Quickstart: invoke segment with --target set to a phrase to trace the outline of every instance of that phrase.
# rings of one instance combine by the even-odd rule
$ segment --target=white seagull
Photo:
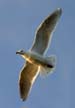
[[[23,68],[22,69],[20,74],[19,81],[20,96],[23,101],[26,100],[29,95],[29,94],[31,90],[32,86],[40,72],[41,75],[47,75],[48,73],[52,73],[54,71],[56,64],[56,60],[55,56],[51,56],[47,57],[44,55],[45,52],[48,47],[48,46],[51,41],[52,35],[58,21],[58,20],[60,17],[62,13],[62,9],[61,8],[57,8],[56,10],[43,21],[38,28],[36,33],[36,37],[31,48],[28,52],[26,52],[22,50],[16,52],[16,54],[20,54],[26,61],[26,63],[25,63]]]

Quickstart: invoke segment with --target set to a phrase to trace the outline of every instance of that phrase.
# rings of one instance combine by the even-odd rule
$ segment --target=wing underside
[[[62,12],[61,9],[58,9],[55,11],[49,16],[44,20],[38,28],[37,32],[36,33],[36,38],[35,39],[32,47],[31,50],[32,51],[36,52],[40,54],[43,54],[47,48],[50,41],[51,41],[51,36],[52,38],[51,34],[52,34],[57,23],[59,18],[60,18]]]
[[[20,74],[19,83],[20,95],[22,99],[22,100],[26,100],[29,94],[31,88],[35,80],[39,73],[38,71],[38,67],[36,65],[32,64],[31,64],[27,62],[26,65],[27,66],[24,66]]]

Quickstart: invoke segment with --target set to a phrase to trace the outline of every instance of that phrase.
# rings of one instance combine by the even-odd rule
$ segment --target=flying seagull
[[[22,50],[16,52],[16,54],[20,54],[26,61],[26,62],[20,73],[19,82],[20,96],[23,101],[26,100],[30,93],[32,86],[34,83],[36,79],[39,74],[43,75],[47,75],[48,73],[52,73],[54,71],[56,64],[56,60],[55,56],[51,56],[47,57],[45,55],[46,49],[47,51],[48,46],[51,41],[52,35],[58,21],[58,20],[60,17],[62,13],[62,9],[60,8],[58,8],[50,15],[41,23],[36,32],[36,36],[35,38],[32,46],[31,49],[26,52]]]

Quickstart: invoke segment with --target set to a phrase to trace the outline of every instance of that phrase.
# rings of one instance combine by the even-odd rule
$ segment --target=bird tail
[[[53,55],[49,57],[46,57],[47,63],[47,65],[43,66],[40,67],[40,75],[43,76],[47,76],[49,74],[53,73],[55,69],[56,65],[56,56]],[[51,65],[48,65],[49,64]]]

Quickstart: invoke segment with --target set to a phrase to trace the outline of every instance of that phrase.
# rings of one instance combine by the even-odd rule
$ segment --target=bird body
[[[41,56],[41,55],[34,52],[28,51],[30,52],[26,52],[20,51],[18,52],[17,53],[17,54],[21,54],[22,57],[30,63],[34,64],[38,66],[38,65],[41,66],[47,66],[53,68],[54,66],[55,65],[51,62],[53,61],[48,58],[44,56]]]
[[[57,9],[50,15],[44,20],[38,28],[36,34],[36,38],[35,38],[32,46],[30,50],[26,52],[22,50],[16,52],[16,54],[20,54],[26,61],[26,62],[20,73],[19,82],[20,95],[22,99],[22,100],[26,100],[29,95],[29,94],[31,90],[32,86],[34,83],[36,79],[40,72],[41,75],[47,75],[48,73],[52,73],[54,71],[56,64],[56,58],[57,57],[53,56],[46,57],[44,54],[46,51],[48,47],[50,42],[51,42],[52,34],[55,28],[59,18],[60,18],[62,11],[59,7],[58,9]]]

